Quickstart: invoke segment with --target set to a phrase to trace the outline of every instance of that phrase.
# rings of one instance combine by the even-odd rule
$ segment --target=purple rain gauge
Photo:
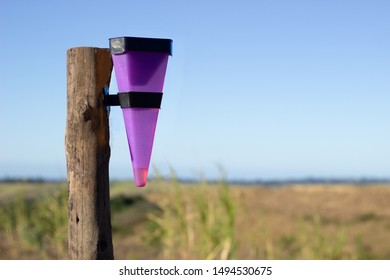
[[[112,57],[118,88],[118,98],[123,114],[130,153],[133,168],[134,180],[137,187],[144,187],[146,184],[153,144],[156,125],[161,104],[163,93],[164,80],[167,66],[168,58],[172,53],[172,40],[168,39],[147,38],[133,37],[118,37],[109,39]]]

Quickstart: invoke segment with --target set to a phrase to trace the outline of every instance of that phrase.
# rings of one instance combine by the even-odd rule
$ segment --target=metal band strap
[[[119,101],[121,108],[160,108],[161,106],[163,92],[120,92],[119,94],[118,92]]]

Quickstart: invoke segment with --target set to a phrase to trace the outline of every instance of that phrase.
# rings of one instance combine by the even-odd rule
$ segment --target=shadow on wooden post
[[[112,70],[112,62],[109,50],[89,47],[70,48],[67,52],[67,113],[65,143],[67,166],[67,173],[69,192],[68,208],[69,222],[69,253],[71,259],[113,259],[113,252],[110,211],[109,184],[109,160],[110,156],[109,137],[109,126],[107,113],[103,102],[104,86],[109,84]]]

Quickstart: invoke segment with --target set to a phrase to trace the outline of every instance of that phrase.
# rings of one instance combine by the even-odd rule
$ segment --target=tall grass
[[[270,258],[283,259],[323,259],[327,260],[359,258],[359,256],[355,255],[347,248],[346,244],[347,234],[346,227],[342,227],[332,234],[326,233],[325,223],[324,223],[319,215],[312,215],[308,222],[301,221],[297,227],[289,234],[281,235],[273,245],[274,246],[273,251],[275,255]]]
[[[295,213],[286,212],[278,201],[267,208],[264,203],[267,198],[260,195],[280,190],[268,190],[252,192],[249,188],[231,188],[224,179],[217,183],[210,184],[204,180],[195,184],[180,184],[173,171],[169,181],[161,179],[150,182],[147,190],[131,188],[127,183],[113,184],[112,189],[114,194],[111,200],[113,227],[114,251],[123,253],[118,258],[188,259],[364,259],[387,258],[389,251],[374,251],[373,246],[378,244],[368,243],[367,239],[370,235],[358,229],[374,226],[381,231],[382,236],[390,232],[389,224],[376,212],[360,213],[346,220],[340,220],[339,216],[331,217],[314,211]],[[0,258],[21,259],[67,259],[67,191],[64,184],[58,188],[51,187],[44,195],[40,185],[38,195],[16,195],[11,199],[1,198],[0,203]],[[248,193],[261,196],[248,196]],[[379,223],[382,227],[375,226]]]
[[[38,197],[30,200],[20,193],[14,200],[2,202],[0,209],[0,230],[4,235],[5,241],[9,246],[10,250],[17,250],[21,251],[13,254],[23,254],[23,252],[30,252],[32,258],[47,259],[60,259],[67,258],[67,193],[66,189],[62,188],[59,190],[48,194],[42,197]],[[21,257],[24,258],[30,258],[29,254]]]
[[[211,187],[204,181],[196,186],[189,186],[185,187],[179,183],[174,175],[172,175],[171,183],[166,195],[161,203],[162,212],[159,214],[153,213],[149,215],[151,233],[150,231],[149,239],[152,245],[160,247],[162,258],[167,259],[229,259],[234,258],[236,245],[234,234],[234,229],[236,217],[235,205],[231,198],[229,188],[225,181],[221,182],[217,187]]]
[[[147,237],[152,246],[159,246],[161,258],[166,259],[242,259],[246,258],[265,259],[359,259],[364,257],[358,249],[356,242],[347,244],[348,233],[346,225],[336,229],[329,230],[328,224],[318,215],[314,213],[309,217],[303,217],[297,221],[291,221],[292,229],[287,233],[282,234],[276,229],[277,233],[267,225],[267,214],[258,217],[255,224],[260,224],[261,228],[248,225],[239,198],[233,196],[232,191],[224,179],[216,186],[210,186],[205,180],[199,184],[190,186],[181,184],[174,177],[168,185],[165,196],[160,200],[161,213],[149,213],[149,229]],[[242,229],[237,227],[238,210],[240,210],[240,217]]]

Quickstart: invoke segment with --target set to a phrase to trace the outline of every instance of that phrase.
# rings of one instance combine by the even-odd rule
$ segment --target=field
[[[111,201],[114,253],[116,259],[390,259],[390,185],[381,184],[360,186],[354,185],[321,184],[305,185],[289,185],[274,187],[229,185],[225,182],[215,183],[200,182],[196,183],[181,183],[173,179],[151,181],[145,189],[138,189],[130,182],[111,182]],[[67,191],[65,183],[1,183],[0,191],[0,259],[67,259]]]

